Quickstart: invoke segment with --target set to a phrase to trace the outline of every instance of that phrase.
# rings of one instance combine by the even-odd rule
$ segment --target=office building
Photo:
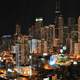
[[[80,17],[79,15],[78,22],[78,41],[80,44]]]

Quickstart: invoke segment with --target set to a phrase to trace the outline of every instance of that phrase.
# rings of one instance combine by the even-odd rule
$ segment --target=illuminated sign
[[[53,56],[50,56],[49,64],[51,65],[55,65],[57,60],[57,56],[55,55],[51,55]]]

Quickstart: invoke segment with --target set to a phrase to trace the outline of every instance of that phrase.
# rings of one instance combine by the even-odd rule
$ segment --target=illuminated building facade
[[[45,40],[48,41],[49,39],[49,34],[48,36],[49,32],[49,26],[45,26],[44,28],[46,29],[44,29],[45,33]]]
[[[19,65],[24,65],[28,64],[28,60],[29,52],[28,42],[28,38],[25,36],[21,36],[23,37],[18,37],[17,43],[15,43],[15,46],[17,47],[16,50],[17,48],[15,55],[16,53],[16,65],[21,66]]]
[[[80,43],[75,43],[74,46],[74,53],[75,55],[79,55],[80,53]]]
[[[55,26],[53,25],[49,25],[49,37],[48,44],[50,45],[47,45],[51,48],[52,48],[54,43],[53,44],[55,37]]]
[[[4,35],[0,38],[2,39],[2,44],[0,46],[1,50],[11,49],[10,48],[12,43],[12,36],[10,35]]]
[[[64,23],[62,15],[60,15],[59,18],[58,26],[59,28],[59,34],[60,44],[63,44],[63,38],[64,32],[63,34]]]
[[[45,39],[46,35],[45,37],[45,32],[46,32],[44,27],[41,27],[41,33],[40,31],[41,35],[41,39]]]
[[[12,49],[13,50],[12,53],[14,53],[16,58],[15,60],[16,61],[16,64],[17,66],[24,65],[28,64],[29,47],[28,47],[28,36],[24,35],[21,34],[21,26],[19,24],[16,24],[16,31],[14,35],[14,44],[12,46],[14,47],[11,47],[15,49]],[[15,47],[15,48],[14,48]]]
[[[68,24],[67,37],[68,41],[66,43],[67,47],[70,48],[70,53],[74,53],[74,46],[75,48],[74,44],[78,42],[78,30],[76,22],[76,18],[74,17],[69,17],[68,20]]]
[[[16,30],[15,35],[17,35],[21,33],[21,25],[17,24],[16,25]]]
[[[43,19],[41,18],[36,18],[35,20],[35,24],[31,27],[29,32],[32,37],[33,35],[33,38],[37,39],[41,39],[41,29],[42,31],[41,27],[43,27],[43,22],[42,24]]]
[[[60,6],[60,0],[56,0],[56,4],[55,17],[54,21],[55,27],[55,38],[59,38],[60,40],[60,44],[63,44],[63,30],[64,24],[63,17],[61,13]]]
[[[78,22],[78,41],[80,44],[80,17],[79,15]]]

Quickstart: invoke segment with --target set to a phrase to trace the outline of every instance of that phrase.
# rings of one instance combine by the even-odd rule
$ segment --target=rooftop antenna
[[[60,14],[61,13],[60,8],[61,8],[60,5],[60,0],[56,0],[56,8],[55,12],[56,14]]]
[[[55,10],[54,14],[55,12],[54,24],[57,25],[58,21],[58,17],[61,16],[61,9],[60,4],[60,0],[56,0],[56,6]]]

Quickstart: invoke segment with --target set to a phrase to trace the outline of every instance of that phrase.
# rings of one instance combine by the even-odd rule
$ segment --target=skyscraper
[[[60,8],[61,10],[60,5],[60,0],[56,0],[56,4],[55,17],[54,21],[55,27],[55,37],[60,39],[60,44],[64,43],[63,42],[63,29],[64,23],[62,14]]]
[[[16,56],[16,65],[19,66],[28,64],[28,60],[29,52],[28,41],[28,37],[26,36],[20,36],[22,37],[18,37],[16,44],[15,42],[16,50],[16,54],[15,52]]]
[[[79,15],[78,22],[78,41],[80,44],[80,17]]]
[[[71,26],[68,27],[71,27],[70,32],[72,40],[74,43],[78,41],[77,38],[78,34],[77,36],[78,33],[77,32],[78,28],[76,24],[76,18],[75,17],[71,17],[70,22]]]
[[[16,25],[16,30],[15,34],[17,35],[21,33],[21,25],[17,24]]]
[[[68,29],[67,34],[68,32],[67,37],[68,40],[66,42],[68,48],[70,49],[70,53],[74,53],[75,42],[76,44],[78,40],[77,39],[78,34],[77,36],[78,33],[77,32],[78,27],[77,29],[76,18],[74,17],[69,17],[68,20]],[[69,48],[69,47],[70,47],[71,48]]]
[[[60,44],[63,44],[63,35],[64,35],[63,31],[64,25],[63,16],[61,14],[59,17],[58,28],[59,26],[59,34]]]
[[[22,35],[21,32],[21,26],[18,24],[16,24],[16,31],[14,35],[14,45],[11,46],[15,47],[15,50],[14,51],[16,59],[14,60],[16,60],[16,64],[17,66],[26,65],[28,62],[28,54],[29,56],[28,52],[29,53],[28,49],[29,51],[28,42],[28,37],[26,35]]]
[[[42,20],[43,22],[43,18],[36,18],[35,21],[34,25],[32,25],[29,29],[29,36],[30,34],[33,38],[37,39],[41,39],[42,35],[41,34],[42,28],[41,28],[43,25]]]
[[[35,22],[36,20],[35,25],[35,36],[33,36],[37,39],[40,39],[41,37],[41,28],[43,25],[42,20],[43,22],[43,18],[36,18]]]
[[[53,48],[54,41],[55,37],[55,29],[54,31],[55,27],[54,25],[49,25],[49,30],[48,37],[49,35],[48,44],[49,48]]]

